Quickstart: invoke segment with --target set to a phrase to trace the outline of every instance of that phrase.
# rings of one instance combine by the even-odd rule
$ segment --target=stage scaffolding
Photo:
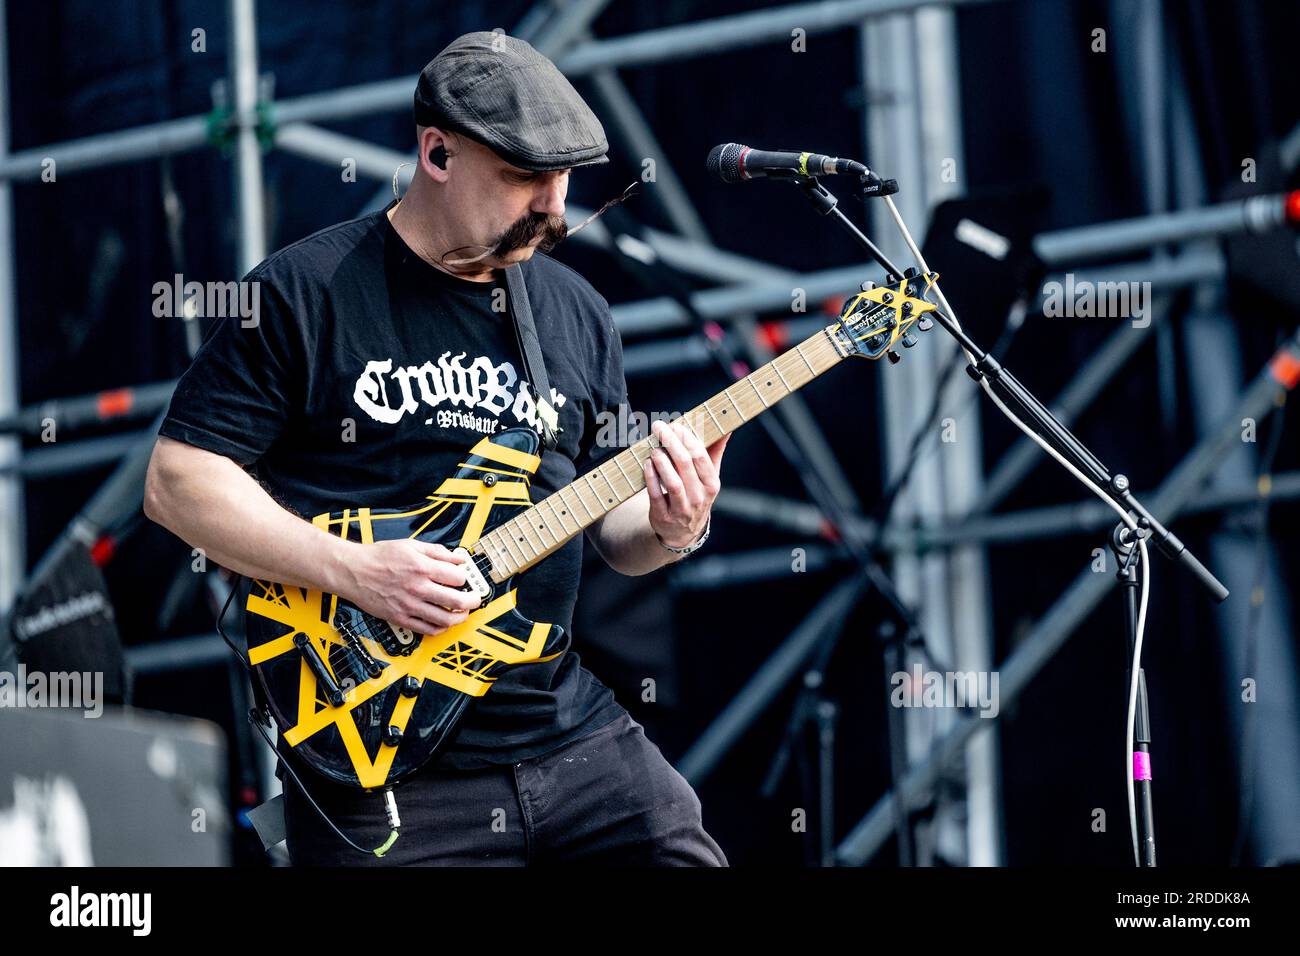
[[[922,228],[934,206],[958,192],[927,172],[962,151],[956,7],[1012,0],[845,0],[793,4],[615,37],[594,38],[589,29],[610,0],[540,0],[512,31],[547,53],[568,76],[590,80],[596,107],[627,154],[656,159],[656,187],[650,193],[674,228],[646,235],[665,264],[717,284],[690,299],[699,314],[725,323],[738,348],[755,362],[771,356],[754,331],[754,313],[789,309],[791,287],[801,287],[812,301],[846,293],[879,272],[873,263],[801,274],[721,248],[713,241],[617,69],[655,66],[732,49],[788,42],[792,32],[857,31],[864,101],[863,160],[902,184],[897,203],[914,228]],[[231,145],[238,270],[243,274],[267,255],[262,144],[335,167],[346,157],[380,187],[373,207],[408,154],[321,128],[317,123],[409,109],[415,77],[401,77],[271,102],[258,70],[255,0],[228,0],[229,60],[224,99],[209,113],[13,152],[9,151],[7,39],[0,39],[0,516],[0,613],[7,611],[24,582],[23,480],[120,461],[113,482],[139,481],[155,429],[21,453],[19,435],[32,410],[19,405],[11,183],[38,177],[45,159],[56,159],[61,174],[210,148],[222,139]],[[1158,3],[1149,3],[1137,18],[1144,59],[1125,63],[1122,84],[1144,111],[1132,130],[1142,149],[1149,208],[1137,218],[1040,234],[1033,249],[1053,269],[1091,262],[1079,278],[1151,281],[1161,298],[1149,327],[1118,329],[1058,394],[1054,409],[1068,425],[1153,335],[1168,353],[1170,293],[1192,288],[1212,303],[1226,275],[1214,238],[1281,227],[1283,196],[1206,206],[1202,189],[1184,188],[1176,210],[1163,190],[1165,164],[1189,147],[1171,150],[1160,131],[1167,83],[1177,110],[1187,107],[1174,66],[1163,59]],[[1112,517],[1096,502],[994,516],[990,514],[1043,458],[1024,438],[986,473],[979,455],[980,407],[963,375],[950,391],[947,405],[960,408],[964,441],[945,448],[941,467],[920,468],[885,529],[858,519],[891,555],[935,657],[968,671],[994,668],[985,546],[1073,529],[1105,527]],[[908,718],[904,776],[838,848],[838,863],[867,863],[896,827],[895,811],[931,801],[941,773],[960,781],[961,805],[940,806],[919,861],[985,865],[1004,862],[996,734],[957,716],[938,726]],[[852,574],[838,584],[685,756],[682,772],[697,781],[709,773],[765,702],[797,674],[822,627],[861,593],[863,583]],[[883,378],[886,484],[899,466],[954,344],[940,335]],[[1191,497],[1227,454],[1226,426],[1205,423],[1203,442],[1152,499],[1164,518],[1178,510],[1241,507],[1266,494],[1243,477],[1196,502]],[[1113,588],[1108,576],[1084,574],[1001,669],[1012,698],[1062,644],[1090,608]],[[844,504],[853,505],[853,489],[797,394],[777,407],[786,426]],[[781,527],[816,528],[821,518],[812,507],[728,487],[718,501],[720,512]],[[678,339],[626,346],[629,377],[710,362],[706,350],[689,335]],[[659,298],[616,305],[613,316],[624,338],[688,328],[679,303]],[[702,557],[679,572],[690,586],[717,586],[770,573],[773,556]],[[210,634],[162,647],[134,649],[131,658],[144,671],[204,665],[226,652]],[[1263,375],[1238,397],[1234,413],[1264,414],[1278,387]],[[164,408],[171,383],[141,387],[137,416],[151,419]],[[874,233],[887,254],[905,260],[891,229],[876,220]],[[1274,498],[1300,496],[1300,476],[1287,475],[1272,484]],[[611,237],[598,222],[574,240],[608,247]],[[1285,162],[1300,163],[1300,128],[1281,147]],[[1152,255],[1145,261],[1097,265],[1138,251]],[[838,560],[836,549],[813,542],[830,567]],[[792,331],[825,324],[814,318],[793,318]],[[569,206],[570,221],[580,221],[589,211]]]

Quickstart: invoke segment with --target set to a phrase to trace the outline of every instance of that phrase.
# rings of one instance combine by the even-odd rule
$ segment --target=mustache
[[[523,217],[506,230],[492,246],[469,246],[452,249],[439,258],[444,264],[454,266],[472,264],[494,256],[500,256],[527,245],[540,234],[543,238],[538,247],[547,253],[570,234],[564,217],[534,213]],[[477,255],[466,258],[449,258],[454,253],[473,248],[484,249]]]
[[[493,250],[493,255],[501,255],[527,245],[540,235],[542,239],[538,247],[547,252],[568,236],[567,220],[560,216],[535,213],[523,217],[509,228],[498,241]]]
[[[482,247],[487,250],[472,258],[448,259],[450,254],[461,249],[452,249],[439,258],[447,265],[459,265],[475,263],[491,256],[499,256],[527,245],[540,234],[543,238],[539,245],[541,251],[548,252],[567,237],[580,231],[614,206],[626,201],[638,192],[640,181],[634,181],[619,194],[605,203],[570,232],[565,217],[541,214],[531,214],[523,217],[504,232],[493,247]]]

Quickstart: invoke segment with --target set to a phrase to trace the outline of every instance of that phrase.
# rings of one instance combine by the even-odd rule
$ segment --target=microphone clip
[[[855,194],[862,199],[878,198],[895,194],[899,191],[899,185],[897,179],[882,179],[870,169],[858,176],[856,180]]]

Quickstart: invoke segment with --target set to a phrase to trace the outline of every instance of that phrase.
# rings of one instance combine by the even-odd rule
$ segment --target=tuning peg
[[[901,359],[901,355],[894,351],[891,350],[886,353],[888,359],[891,364],[897,364]]]
[[[876,284],[869,280],[868,280],[861,283],[860,287],[860,291],[865,292],[869,292],[876,288]]]
[[[933,326],[933,321],[927,316],[923,315],[916,321],[916,327],[922,332],[928,332]]]
[[[918,343],[910,331],[903,335],[901,339],[902,343],[905,348],[912,348]]]

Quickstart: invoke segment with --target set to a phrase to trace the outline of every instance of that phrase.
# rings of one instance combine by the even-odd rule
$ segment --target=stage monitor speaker
[[[17,706],[11,693],[0,713],[0,866],[226,866],[229,857],[230,827],[225,782],[226,750],[221,728],[204,720],[115,708],[89,718],[80,710]]]

